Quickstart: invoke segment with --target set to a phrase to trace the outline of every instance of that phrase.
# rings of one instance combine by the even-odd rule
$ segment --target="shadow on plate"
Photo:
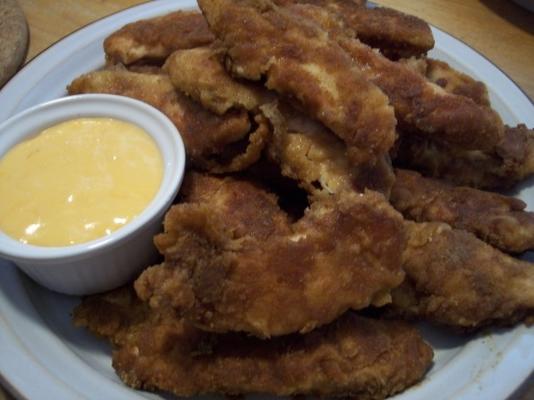
[[[446,350],[457,349],[464,345],[475,336],[471,334],[459,334],[448,329],[434,326],[430,324],[421,322],[417,324],[417,326],[426,341],[432,346],[434,350]]]

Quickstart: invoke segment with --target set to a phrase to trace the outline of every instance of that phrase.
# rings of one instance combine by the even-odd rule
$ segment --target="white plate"
[[[110,347],[83,330],[75,329],[70,322],[70,312],[80,299],[55,294],[39,287],[19,272],[13,265],[0,260],[0,372],[5,383],[22,398],[37,399],[131,399],[160,398],[156,395],[132,390],[122,384],[110,367]],[[434,366],[422,383],[394,398],[398,400],[435,400],[455,398],[472,399],[504,399],[523,381],[534,368],[534,329],[519,326],[514,329],[494,331],[490,334],[464,338],[427,327],[423,332],[436,351]],[[28,107],[66,94],[65,88],[68,83],[81,74],[102,66],[104,59],[102,41],[108,34],[129,22],[165,13],[178,8],[195,7],[194,1],[161,0],[134,7],[96,22],[63,39],[33,60],[8,83],[0,93],[0,121]],[[492,102],[506,122],[514,125],[522,121],[530,127],[534,127],[534,106],[515,84],[491,63],[464,44],[435,28],[436,48],[431,55],[441,59],[487,83]],[[534,209],[534,185],[526,185],[519,195]]]

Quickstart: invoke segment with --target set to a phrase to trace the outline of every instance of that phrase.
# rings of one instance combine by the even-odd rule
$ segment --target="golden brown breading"
[[[434,39],[429,25],[424,21],[414,16],[405,14],[394,9],[382,7],[370,8],[358,8],[352,7],[351,12],[344,14],[350,28],[354,29],[359,40],[368,45],[374,48],[379,48],[383,54],[389,58],[396,59],[403,57],[419,56],[424,54],[434,47]]]
[[[358,194],[352,192],[315,201],[300,220],[292,224],[281,225],[273,215],[285,214],[262,206],[271,195],[248,183],[226,178],[212,194],[199,200],[175,205],[167,214],[165,220],[165,232],[155,237],[156,246],[165,258],[164,264],[147,269],[135,283],[138,295],[156,308],[171,305],[189,321],[202,329],[216,332],[245,331],[260,337],[276,336],[296,332],[308,332],[319,326],[329,323],[350,308],[361,309],[371,304],[382,305],[389,301],[389,291],[401,283],[404,275],[400,267],[404,247],[402,218],[379,193],[369,192]],[[244,207],[250,207],[254,212],[240,211]],[[267,233],[260,236],[256,233],[260,228]]]
[[[222,115],[231,109],[243,109],[251,111],[257,111],[260,105],[267,103],[275,99],[274,93],[271,93],[260,84],[233,80],[224,68],[222,57],[225,55],[214,47],[200,47],[193,49],[175,51],[167,60],[163,68],[167,71],[175,87],[218,115]]]
[[[128,340],[128,336],[136,327],[147,323],[151,317],[157,314],[152,313],[147,304],[140,301],[132,285],[127,285],[111,291],[83,298],[82,302],[73,309],[72,316],[74,326],[87,328],[92,333],[98,336],[109,340],[113,345],[118,346],[125,344]]]
[[[126,65],[143,60],[163,62],[174,50],[192,48],[209,44],[215,39],[208,27],[204,17],[197,11],[178,11],[162,16],[138,21],[128,24],[105,39],[104,44],[104,49],[108,60],[114,63],[121,63]]]
[[[473,235],[465,231],[452,229],[449,225],[442,223],[425,223],[405,222],[409,235],[408,245],[404,255],[403,267],[407,273],[405,282],[398,288],[393,290],[393,304],[387,307],[394,316],[414,317],[453,327],[467,330],[489,325],[503,325],[512,324],[534,314],[534,266],[530,263],[519,260],[503,253],[478,239]]]
[[[261,108],[273,127],[273,138],[268,147],[270,157],[279,165],[283,175],[296,180],[301,187],[314,197],[328,196],[345,191],[362,191],[366,189],[376,190],[388,197],[395,177],[388,156],[381,156],[376,160],[358,165],[353,165],[348,158],[346,145],[329,130],[321,124],[312,120],[293,108],[284,104],[269,104]]]
[[[492,149],[488,151],[471,151],[445,145],[413,135],[400,134],[393,158],[394,165],[405,168],[418,170],[427,176],[442,179],[454,184],[470,186],[483,189],[499,189],[508,188],[534,174],[534,130],[528,129],[525,125],[521,124],[514,128],[506,126],[504,138]]]
[[[384,55],[395,60],[402,57],[421,56],[434,47],[434,39],[429,25],[424,21],[414,16],[405,14],[393,9],[382,7],[365,8],[361,2],[342,0],[274,0],[276,4],[282,5],[295,4],[310,4],[324,8],[343,16],[348,28],[354,30],[359,40],[371,47],[379,49]]]
[[[476,103],[483,106],[490,106],[489,95],[485,84],[472,78],[469,76],[454,69],[448,64],[442,61],[428,58],[427,63],[426,77],[431,81],[443,88],[448,92],[458,95],[467,97],[471,99]]]
[[[270,139],[272,133],[265,117],[260,114],[254,115],[254,130],[246,137],[238,141],[230,143],[224,146],[221,151],[199,160],[196,164],[198,168],[211,173],[220,174],[242,171],[248,168],[255,163],[261,158],[262,153]],[[231,111],[225,115],[233,113]]]
[[[322,122],[347,143],[351,159],[358,163],[366,162],[386,153],[392,146],[395,139],[395,117],[387,99],[377,87],[367,81],[349,55],[318,26],[278,7],[269,0],[200,0],[199,4],[205,15],[212,30],[222,41],[226,51],[228,68],[233,75],[252,80],[266,79],[266,86],[300,104],[307,113]]]
[[[407,58],[402,58],[397,61],[402,64],[416,72],[426,77],[427,67],[428,69],[427,58],[425,57],[411,57]]]
[[[453,94],[466,97],[471,99],[476,103],[480,105],[489,107],[490,103],[489,96],[486,85],[482,82],[476,80],[468,75],[456,70],[445,62],[430,58],[413,58],[401,59],[400,62],[424,76],[430,81],[441,87],[446,91]]]
[[[245,180],[237,180],[230,178],[221,178],[198,173],[192,172],[186,175],[180,191],[181,201],[186,203],[205,204],[211,204],[219,215],[224,213],[227,217],[220,222],[225,224],[225,229],[231,230],[235,238],[250,236],[259,240],[266,240],[273,236],[290,234],[289,226],[290,222],[287,215],[278,207],[278,199],[275,195],[264,190],[260,183],[256,183]],[[169,226],[171,231],[177,228]],[[164,240],[162,236],[156,240]],[[173,223],[171,218],[168,223]]]
[[[388,97],[395,111],[399,127],[410,133],[416,133],[434,140],[456,145],[466,149],[488,150],[492,148],[502,139],[504,127],[499,115],[492,109],[477,104],[471,99],[449,93],[437,85],[430,82],[411,68],[401,63],[391,61],[353,37],[345,27],[344,16],[333,13],[327,9],[307,4],[295,4],[288,7],[293,13],[314,21],[328,32],[362,69],[365,77],[381,89]]]
[[[263,118],[256,117],[256,130],[251,133],[251,122],[246,111],[233,110],[222,116],[215,115],[176,90],[166,74],[145,74],[132,72],[116,69],[88,73],[77,78],[68,87],[69,94],[92,93],[104,93],[128,96],[145,102],[157,108],[169,117],[178,129],[184,141],[187,155],[196,167],[219,173],[239,170],[247,167],[258,160],[271,132]]]
[[[285,120],[290,126],[292,135],[287,138],[286,129],[276,122],[281,119],[271,116],[270,121],[278,132],[279,140],[275,141],[278,145],[271,144],[271,153],[281,165],[283,174],[299,181],[310,194],[339,192],[339,188],[327,188],[337,180],[336,187],[342,180],[345,189],[358,190],[362,191],[366,188],[379,191],[388,197],[394,178],[388,155],[381,156],[374,160],[355,166],[348,160],[346,145],[322,124],[312,120],[289,105],[284,105]],[[177,51],[170,56],[163,68],[168,71],[175,87],[186,93],[209,109],[219,114],[226,112],[230,109],[238,109],[257,110],[261,106],[273,101],[277,96],[258,84],[233,80],[222,65],[221,52],[213,48],[202,47],[194,49]],[[267,105],[261,108],[264,114],[275,107]],[[326,187],[313,188],[315,183]],[[291,168],[300,170],[290,172]]]
[[[105,336],[116,345],[113,355],[113,366],[123,381],[134,388],[167,391],[179,396],[192,396],[201,394],[220,393],[230,394],[265,393],[276,395],[310,394],[324,396],[341,396],[362,399],[381,399],[403,390],[419,381],[431,365],[433,351],[422,339],[416,329],[402,322],[373,320],[348,314],[328,326],[305,335],[296,335],[264,341],[239,334],[215,335],[200,331],[167,313],[151,310],[133,297],[128,287],[107,294],[92,296],[84,300],[74,311],[74,323],[97,334]]]
[[[414,171],[402,170],[396,170],[396,178],[390,200],[393,206],[407,218],[419,222],[445,222],[454,228],[466,230],[474,234],[482,240],[504,251],[518,253],[534,248],[534,213],[524,211],[526,204],[518,199],[490,192],[486,192],[467,187],[457,187],[438,180],[423,177]]]

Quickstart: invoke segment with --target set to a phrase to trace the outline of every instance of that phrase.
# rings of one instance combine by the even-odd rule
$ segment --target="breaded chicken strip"
[[[197,11],[178,11],[162,16],[138,21],[128,24],[105,39],[104,44],[104,49],[108,60],[113,63],[131,64],[138,61],[158,61],[163,62],[174,50],[192,48],[209,44],[215,39],[208,27],[204,17]]]
[[[395,110],[399,128],[410,133],[416,133],[433,140],[458,146],[465,149],[490,150],[503,138],[504,127],[499,115],[492,109],[479,105],[469,98],[449,93],[437,85],[430,82],[410,67],[390,60],[355,38],[346,28],[346,19],[344,15],[334,13],[326,8],[314,6],[310,4],[295,4],[286,7],[293,15],[298,14],[304,19],[311,20],[328,32],[362,69],[365,78],[380,88],[388,97]]]
[[[303,394],[330,396],[356,397],[360,399],[381,399],[403,390],[419,381],[430,367],[433,352],[415,329],[402,322],[373,320],[349,314],[330,325],[303,336],[296,335],[264,341],[239,334],[216,335],[200,331],[168,313],[151,310],[136,298],[127,287],[112,292],[87,298],[74,311],[74,323],[114,342],[113,365],[121,379],[129,386],[140,389],[163,390],[181,396],[220,393],[231,395],[254,393],[263,393],[282,396]]]
[[[355,30],[359,40],[373,48],[378,48],[387,58],[397,59],[403,57],[419,56],[425,54],[434,47],[434,39],[429,25],[421,19],[414,16],[405,14],[394,9],[382,7],[370,8],[361,8],[351,7],[350,12],[345,14],[349,27]],[[337,3],[342,3],[342,0],[338,0]]]
[[[374,85],[368,82],[348,54],[317,25],[284,10],[268,0],[200,0],[199,4],[212,30],[223,43],[227,57],[227,66],[233,75],[250,80],[266,79],[266,86],[302,106],[306,112],[326,125],[347,144],[349,155],[354,162],[363,163],[385,154],[392,146],[395,139],[395,116],[386,96]]]
[[[221,178],[198,173],[192,172],[186,175],[180,191],[180,197],[182,202],[194,204],[208,204],[214,207],[215,213],[220,214],[224,213],[228,217],[221,221],[224,225],[224,229],[231,230],[234,237],[239,238],[246,236],[250,236],[260,241],[265,241],[274,236],[278,235],[282,236],[290,234],[290,218],[279,208],[278,199],[275,195],[264,190],[260,183],[256,183],[245,180],[238,180],[231,178]],[[157,240],[163,240],[164,236]],[[168,223],[172,223],[171,218]]]
[[[401,134],[393,156],[394,165],[404,168],[415,169],[427,176],[441,179],[457,185],[462,185],[485,189],[502,189],[511,187],[534,174],[534,130],[528,129],[525,125],[521,124],[514,128],[506,126],[504,138],[492,149],[488,151],[471,151],[460,148],[445,145],[413,135]]]
[[[297,181],[299,186],[315,198],[327,196],[345,191],[362,191],[369,189],[380,192],[388,198],[395,178],[388,155],[384,156],[373,162],[355,165],[349,160],[346,145],[323,125],[302,114],[286,104],[268,104],[261,108],[273,127],[273,138],[268,146],[269,155],[279,166],[283,175]]]
[[[288,216],[277,207],[275,197],[249,183],[228,178],[224,180],[192,175],[190,186],[200,186],[212,192],[196,201],[189,201],[186,193],[185,202],[172,207],[165,217],[165,232],[155,237],[156,246],[165,259],[163,264],[147,269],[135,283],[137,294],[155,308],[172,306],[187,320],[202,329],[216,332],[245,331],[260,337],[278,336],[295,332],[305,333],[330,322],[349,309],[361,309],[371,304],[382,305],[388,302],[390,290],[402,282],[404,275],[400,267],[404,242],[402,217],[379,194],[372,192],[345,194],[315,201],[300,220],[292,224],[281,222]]]
[[[446,62],[430,58],[412,58],[399,60],[402,63],[410,67],[426,77],[430,81],[441,87],[446,91],[453,94],[466,97],[471,99],[476,103],[482,106],[490,106],[489,94],[486,86],[483,82],[477,81],[468,75],[454,69]]]
[[[443,223],[424,223],[406,222],[409,238],[403,265],[407,275],[404,283],[393,291],[393,304],[387,308],[395,316],[414,317],[457,328],[468,330],[489,325],[505,325],[512,324],[534,315],[534,265],[509,256],[483,242],[470,233],[454,229]]]
[[[453,94],[467,97],[471,99],[476,103],[483,106],[490,106],[489,96],[486,85],[482,82],[476,80],[469,76],[454,69],[448,64],[442,61],[430,58],[425,61],[427,62],[426,77],[431,81],[443,88],[448,92]]]
[[[103,293],[84,297],[79,305],[75,307],[72,313],[72,319],[75,326],[87,328],[92,333],[99,337],[107,339],[115,346],[125,345],[128,340],[128,334],[134,331],[136,327],[146,324],[152,319],[157,320],[158,317],[162,315],[151,311],[150,307],[139,299],[132,286],[128,285]]]
[[[69,94],[92,93],[104,93],[128,96],[145,102],[157,108],[169,117],[178,129],[184,141],[187,155],[195,166],[215,173],[242,170],[258,160],[270,134],[267,124],[261,116],[255,118],[255,131],[251,133],[251,122],[245,110],[233,110],[221,116],[215,115],[176,90],[166,74],[147,74],[131,72],[124,70],[107,70],[88,73],[77,78],[68,87]]]
[[[164,66],[176,88],[186,93],[209,109],[220,114],[232,109],[261,110],[263,114],[267,115],[277,134],[276,140],[270,142],[270,154],[280,165],[284,175],[297,180],[301,186],[314,195],[327,194],[339,191],[338,185],[343,184],[344,189],[357,190],[362,191],[366,188],[376,190],[389,196],[394,177],[388,155],[382,156],[372,162],[355,165],[348,158],[346,145],[323,125],[284,103],[282,115],[273,101],[277,99],[277,95],[256,83],[234,80],[224,68],[220,50],[212,47],[202,47],[193,49],[177,51],[169,57]],[[291,136],[286,135],[288,123]],[[333,183],[337,188],[329,188]]]
[[[457,187],[438,180],[423,177],[416,172],[405,170],[396,170],[396,178],[390,200],[393,206],[407,218],[419,222],[445,222],[454,228],[461,229],[471,232],[484,241],[506,252],[520,253],[534,248],[534,213],[524,211],[526,204],[521,200],[495,193],[482,191],[467,187]]]
[[[224,52],[212,46],[185,50],[179,50],[170,55],[163,68],[168,74],[175,87],[218,115],[222,115],[232,109],[243,109],[256,112],[260,106],[275,99],[274,93],[270,92],[260,84],[233,79],[224,68],[223,62]]]
[[[388,58],[397,59],[403,57],[422,56],[434,47],[434,39],[429,25],[421,19],[389,8],[381,7],[366,8],[359,2],[343,0],[275,0],[276,3],[282,5],[296,3],[310,4],[324,8],[344,16],[347,26],[355,32],[359,40],[371,47],[379,49]]]

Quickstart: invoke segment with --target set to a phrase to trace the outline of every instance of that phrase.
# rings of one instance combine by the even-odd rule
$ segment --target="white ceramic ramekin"
[[[48,127],[70,119],[85,117],[109,117],[129,122],[141,127],[154,139],[161,153],[164,164],[164,172],[161,185],[154,199],[140,215],[110,235],[86,243],[62,247],[44,247],[24,244],[8,236],[0,231],[0,257],[11,260],[36,281],[49,289],[66,294],[83,295],[109,290],[119,286],[134,278],[144,268],[153,263],[157,254],[153,242],[153,236],[162,229],[163,215],[170,206],[178,191],[182,181],[185,167],[185,151],[183,142],[176,128],[164,114],[149,105],[126,97],[110,95],[90,94],[63,98],[42,104],[27,110],[9,119],[0,125],[0,158],[15,145]]]

